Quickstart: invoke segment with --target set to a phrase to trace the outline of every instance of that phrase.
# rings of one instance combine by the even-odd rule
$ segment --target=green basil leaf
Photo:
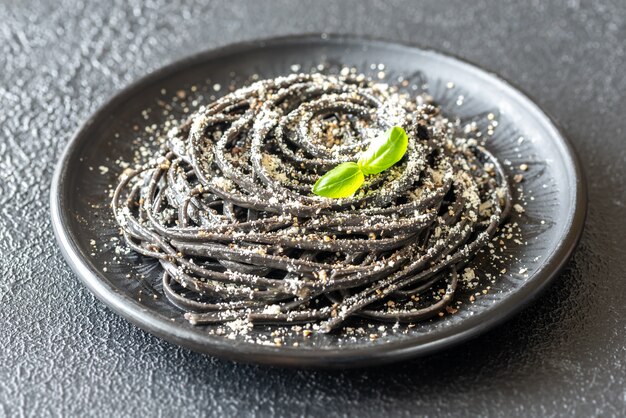
[[[394,126],[383,134],[377,137],[371,142],[369,147],[360,157],[358,164],[365,175],[377,174],[389,168],[402,159],[408,147],[408,137],[404,129],[398,126]]]
[[[312,190],[317,195],[332,198],[343,198],[352,196],[357,191],[364,181],[364,175],[356,162],[346,162],[335,167],[317,180]]]

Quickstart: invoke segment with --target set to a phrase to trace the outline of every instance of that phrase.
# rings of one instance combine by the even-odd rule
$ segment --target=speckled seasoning
[[[124,174],[109,190],[115,216],[124,239],[114,244],[119,263],[131,250],[159,260],[163,268],[162,285],[164,295],[181,310],[191,324],[219,324],[206,331],[232,339],[241,338],[260,344],[297,346],[314,332],[337,332],[344,338],[364,337],[373,341],[386,336],[388,322],[396,332],[401,325],[407,332],[417,322],[437,316],[453,315],[489,291],[499,275],[476,270],[471,263],[476,253],[487,254],[501,276],[507,272],[506,242],[524,243],[517,223],[505,223],[511,210],[524,213],[523,173],[529,166],[521,163],[512,183],[518,186],[515,202],[503,166],[512,163],[498,160],[488,151],[490,139],[498,125],[497,117],[490,112],[486,129],[444,113],[427,93],[413,94],[417,89],[401,76],[394,85],[385,83],[384,64],[372,64],[373,78],[346,66],[336,75],[321,74],[323,64],[304,74],[296,63],[293,74],[265,81],[253,76],[242,88],[234,80],[226,87],[213,82],[170,93],[163,89],[154,109],[145,109],[141,115],[146,121],[152,111],[160,111],[167,119],[163,125],[147,124],[117,135],[132,135],[139,146],[134,161],[114,161]],[[326,199],[310,193],[316,179],[338,163],[354,160],[376,135],[393,125],[403,126],[409,136],[409,150],[401,162],[385,172],[370,177],[352,198]],[[248,334],[256,324],[270,324],[274,329],[268,337]],[[473,291],[465,300],[455,297],[459,288]],[[189,115],[181,120],[175,117],[174,107]],[[357,316],[367,324],[352,325]],[[466,98],[460,95],[455,102],[460,106]],[[109,168],[98,167],[103,176]]]

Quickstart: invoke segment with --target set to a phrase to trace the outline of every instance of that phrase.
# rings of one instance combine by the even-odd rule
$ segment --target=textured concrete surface
[[[622,416],[626,414],[626,250],[626,118],[626,5],[620,1],[568,2],[437,1],[328,1],[204,2],[180,4],[155,0],[102,2],[0,2],[0,378],[0,416],[71,416],[88,414],[101,416],[208,415],[388,415],[583,416]],[[364,34],[414,42],[453,53],[498,73],[520,86],[558,121],[579,152],[588,175],[590,210],[583,241],[571,264],[546,294],[517,317],[478,339],[437,355],[382,369],[331,372],[281,370],[229,363],[177,348],[135,328],[103,306],[79,282],[64,262],[53,238],[48,211],[48,187],[56,159],[75,128],[107,98],[132,80],[187,54],[241,40],[296,33],[323,31]]]

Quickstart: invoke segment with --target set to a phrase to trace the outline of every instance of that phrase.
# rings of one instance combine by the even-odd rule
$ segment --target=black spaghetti
[[[162,277],[164,295],[194,324],[223,323],[236,320],[279,325],[310,323],[324,333],[339,327],[354,316],[389,322],[416,322],[440,313],[454,298],[461,268],[492,238],[512,206],[508,181],[498,160],[441,113],[440,109],[421,95],[416,98],[360,76],[339,77],[316,74],[301,74],[260,81],[235,91],[198,110],[169,134],[167,143],[149,163],[122,177],[113,197],[113,209],[127,245],[138,253],[158,259],[164,270]],[[403,126],[410,138],[407,153],[399,163],[378,175],[369,176],[361,189],[351,198],[329,199],[313,195],[311,189],[317,178],[342,162],[353,161],[373,136],[395,125]]]

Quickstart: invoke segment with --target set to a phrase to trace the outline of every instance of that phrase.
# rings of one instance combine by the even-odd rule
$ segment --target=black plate
[[[586,209],[586,193],[579,163],[570,145],[547,115],[522,93],[500,78],[461,60],[427,49],[376,40],[339,36],[311,35],[244,43],[202,53],[159,70],[127,88],[111,100],[83,125],[68,145],[57,167],[51,190],[51,213],[57,239],[69,264],[87,287],[112,309],[138,326],[169,341],[200,352],[240,361],[290,366],[346,367],[380,364],[432,352],[475,336],[510,316],[540,292],[557,274],[571,255],[582,232]],[[148,108],[155,109],[158,99],[195,84],[210,93],[213,85],[227,86],[235,72],[241,80],[258,73],[263,78],[286,74],[298,67],[307,71],[320,64],[322,72],[338,71],[341,65],[352,66],[377,78],[382,68],[386,80],[396,84],[398,77],[404,77],[420,91],[423,87],[450,113],[483,125],[494,114],[499,123],[487,145],[501,159],[507,161],[511,176],[523,162],[529,165],[523,184],[526,200],[525,213],[515,213],[514,221],[521,226],[525,242],[510,243],[505,253],[511,257],[506,273],[493,284],[486,295],[477,296],[475,303],[464,303],[458,312],[412,327],[385,327],[386,337],[371,341],[367,336],[352,339],[333,335],[314,335],[296,347],[262,345],[210,334],[209,328],[190,326],[159,292],[157,262],[133,255],[116,255],[112,244],[102,251],[102,243],[115,239],[118,233],[111,214],[107,187],[121,173],[112,162],[120,158],[129,160],[137,145],[133,140],[137,128],[161,121],[161,112],[141,113]],[[252,332],[266,334],[272,330],[260,327]],[[459,296],[468,299],[468,292]]]

